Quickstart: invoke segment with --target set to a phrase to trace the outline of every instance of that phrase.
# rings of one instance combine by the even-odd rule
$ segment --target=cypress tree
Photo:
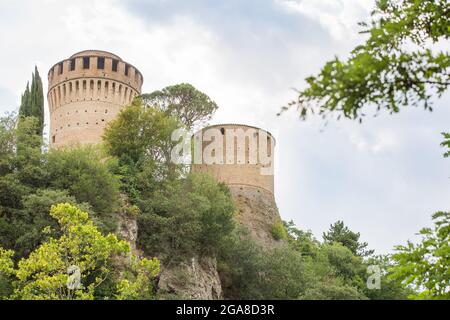
[[[35,65],[35,71],[33,77],[31,88],[31,115],[37,118],[39,126],[38,131],[41,136],[43,132],[44,122],[44,98],[42,81],[39,74],[37,67]]]
[[[30,94],[29,83],[28,81],[25,92],[22,95],[21,99],[21,103],[19,111],[19,116],[22,117],[26,117],[31,115]]]
[[[22,96],[21,105],[19,111],[19,117],[28,117],[32,116],[38,118],[38,125],[37,134],[42,135],[43,131],[44,123],[44,98],[42,81],[39,74],[37,67],[35,65],[35,70],[32,76],[31,89],[28,82],[25,92]]]

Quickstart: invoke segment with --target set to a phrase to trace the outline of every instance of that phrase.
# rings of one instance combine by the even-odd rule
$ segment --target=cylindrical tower
[[[239,213],[237,219],[248,228],[253,238],[261,245],[271,247],[280,243],[274,237],[272,231],[275,225],[282,222],[275,202],[274,191],[274,154],[275,140],[269,132],[255,127],[238,124],[221,124],[207,127],[193,135],[194,152],[191,171],[208,173],[228,186],[230,190]]]
[[[48,74],[48,102],[50,114],[50,147],[56,147],[83,144],[101,143],[103,131],[107,123],[114,119],[123,106],[130,103],[134,97],[140,94],[143,81],[142,74],[133,66],[112,53],[96,50],[87,50],[74,54],[70,58],[53,65]]]
[[[225,183],[230,186],[243,186],[257,188],[267,191],[272,195],[274,194],[274,174],[268,168],[273,165],[272,147],[274,147],[275,140],[269,132],[256,127],[238,124],[220,124],[207,127],[194,135],[194,140],[202,139],[201,157],[201,161],[193,164],[192,169],[193,172],[208,172],[218,180]],[[209,161],[205,158],[209,155],[208,148],[210,146],[214,159]],[[266,156],[267,160],[262,159],[261,155]],[[261,154],[260,150],[261,147],[265,149]],[[216,142],[217,143],[215,148],[211,145]],[[261,141],[263,135],[266,141]]]

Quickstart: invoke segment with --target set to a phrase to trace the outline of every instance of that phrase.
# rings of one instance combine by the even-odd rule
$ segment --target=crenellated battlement
[[[90,51],[84,51],[74,55],[68,59],[61,61],[56,64],[49,70],[48,74],[49,90],[53,89],[56,86],[65,81],[88,77],[89,78],[111,79],[126,85],[130,86],[137,91],[140,91],[143,81],[143,77],[139,70],[132,65],[122,60],[118,56],[102,51]]]

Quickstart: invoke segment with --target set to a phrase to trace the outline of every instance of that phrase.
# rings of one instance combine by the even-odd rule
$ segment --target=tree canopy
[[[364,257],[373,254],[374,250],[366,250],[368,245],[365,241],[364,243],[359,242],[360,232],[356,233],[352,231],[345,226],[343,221],[338,221],[331,225],[328,231],[323,233],[323,238],[326,243],[331,244],[335,243],[339,243],[350,250],[353,254]]]
[[[149,94],[144,94],[141,96],[145,105],[159,108],[172,116],[179,118],[182,123],[188,128],[190,129],[198,125],[202,124],[211,119],[212,114],[218,109],[217,105],[210,97],[196,89],[195,87],[187,83],[183,83],[166,87],[161,90],[155,91]]]
[[[57,220],[61,234],[60,238],[50,238],[42,244],[27,257],[20,260],[16,268],[12,257],[15,252],[0,248],[0,273],[13,278],[13,292],[10,298],[31,300],[38,299],[94,299],[96,289],[109,277],[113,277],[112,268],[115,256],[130,254],[130,245],[124,241],[118,240],[114,234],[102,235],[88,217],[88,214],[69,204],[59,204],[51,208],[50,215]],[[140,298],[151,297],[151,279],[159,273],[159,261],[155,259],[151,260],[137,258],[133,256],[130,261],[137,274],[134,279],[127,279],[122,275],[116,274],[117,289],[115,295],[108,298]],[[75,281],[74,286],[69,285],[71,280]],[[79,278],[71,279],[72,274]],[[47,228],[44,232],[48,232]]]
[[[306,78],[307,87],[298,91],[298,99],[289,103],[283,110],[295,105],[304,120],[311,112],[325,116],[333,114],[340,118],[341,116],[361,121],[367,111],[364,107],[373,106],[377,111],[385,110],[391,113],[399,112],[401,108],[409,105],[422,106],[428,110],[432,110],[431,102],[434,95],[440,96],[450,85],[450,57],[448,52],[436,46],[432,49],[431,44],[436,44],[440,41],[447,41],[450,34],[449,4],[447,0],[377,0],[369,22],[360,24],[363,28],[362,33],[368,34],[368,39],[352,51],[348,59],[342,60],[337,57],[326,63],[317,75]]]
[[[450,299],[450,212],[437,212],[432,217],[434,221],[434,228],[422,228],[419,233],[422,237],[421,241],[416,244],[410,241],[404,246],[396,246],[396,252],[392,257],[394,264],[391,268],[391,277],[402,282],[407,285],[412,285],[418,293],[412,295],[412,297],[422,299]]]
[[[31,87],[27,84],[26,88],[21,98],[21,104],[19,110],[19,117],[33,117],[37,118],[38,124],[36,134],[42,136],[44,125],[44,97],[42,81],[39,74],[37,67],[35,67],[35,70],[32,75]]]

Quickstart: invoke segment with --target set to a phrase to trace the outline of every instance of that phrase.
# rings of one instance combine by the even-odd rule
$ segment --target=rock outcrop
[[[222,291],[221,282],[217,270],[216,258],[206,257],[199,258],[193,256],[190,260],[177,263],[170,266],[162,266],[158,284],[158,291],[162,298],[168,299],[172,297],[177,299],[214,300],[222,298]]]
[[[223,298],[221,281],[217,269],[217,262],[215,258],[209,257],[191,257],[193,258],[173,263],[167,263],[164,258],[161,259],[162,263],[157,285],[158,294],[161,299],[181,299],[214,300]],[[271,193],[260,188],[241,186],[229,186],[234,201],[238,211],[236,219],[249,230],[251,238],[258,244],[266,248],[273,248],[283,243],[274,239],[272,231],[274,224],[281,221],[274,197]],[[137,248],[137,241],[138,231],[137,216],[125,196],[121,196],[121,208],[117,214],[118,220],[117,233],[120,238],[129,242],[134,253],[142,255]]]
[[[228,186],[231,192],[236,206],[238,210],[237,220],[250,231],[250,235],[255,242],[260,245],[267,248],[272,248],[280,245],[283,241],[275,240],[272,234],[272,229],[275,224],[281,222],[281,220],[275,201],[274,197],[271,193],[260,188],[241,186]]]

